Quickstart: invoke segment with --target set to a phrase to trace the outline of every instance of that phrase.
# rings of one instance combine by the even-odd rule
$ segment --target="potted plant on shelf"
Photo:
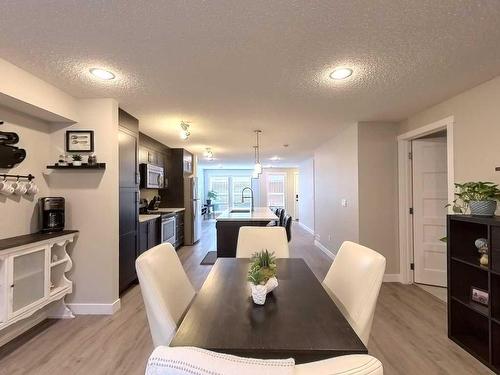
[[[216,200],[218,195],[217,192],[216,192],[212,190],[207,193],[207,205],[211,205],[212,200]]]
[[[75,154],[73,155],[72,156],[73,161],[72,165],[75,166],[81,166],[82,164],[82,156],[79,154]]]
[[[265,302],[267,294],[273,290],[279,285],[276,276],[277,270],[274,253],[270,253],[267,249],[262,251],[254,254],[251,259],[251,265],[248,274],[248,280],[251,285],[251,290],[253,302],[259,305],[263,305]]]
[[[454,213],[466,213],[469,208],[471,215],[478,216],[494,216],[497,207],[497,203],[500,198],[500,191],[497,184],[490,182],[480,182],[455,183],[456,190],[455,194],[456,198],[452,204],[448,204],[447,207],[452,205]]]

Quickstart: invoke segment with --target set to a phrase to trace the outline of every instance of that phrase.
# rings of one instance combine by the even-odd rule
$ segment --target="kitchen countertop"
[[[246,212],[230,212],[231,210],[224,211],[221,215],[217,217],[216,221],[271,221],[278,220],[278,217],[267,207],[255,207],[254,211]]]
[[[63,230],[63,231],[47,233],[36,233],[7,238],[0,240],[0,250],[3,250],[21,246],[54,238],[70,234],[78,233],[78,230]]]
[[[157,219],[158,218],[162,216],[159,214],[140,214],[139,217],[139,222],[145,222],[151,220]]]
[[[154,210],[162,213],[175,213],[180,212],[185,210],[185,208],[171,208],[159,207],[158,210]]]

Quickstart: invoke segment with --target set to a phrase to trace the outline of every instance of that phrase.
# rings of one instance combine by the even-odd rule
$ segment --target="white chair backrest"
[[[294,359],[269,359],[265,360],[240,357],[221,353],[217,353],[199,348],[191,347],[171,347],[159,346],[153,351],[149,358],[145,373],[147,375],[191,375],[195,373],[227,375],[253,375],[257,374],[290,375],[379,375],[383,375],[383,367],[379,360],[369,355],[347,355],[310,363],[294,365]]]
[[[289,250],[285,227],[273,227],[243,226],[239,230],[237,245],[236,256],[238,258],[250,258],[255,253],[266,249],[270,252],[274,252],[275,258],[289,258]]]
[[[175,334],[179,321],[195,295],[195,291],[185,272],[173,246],[169,243],[163,243],[150,249],[138,257],[136,261],[136,268],[154,345],[168,345]]]
[[[382,255],[366,247],[346,240],[341,246],[328,273],[323,281],[323,285],[365,345],[368,343],[375,309],[385,270],[386,260]]]

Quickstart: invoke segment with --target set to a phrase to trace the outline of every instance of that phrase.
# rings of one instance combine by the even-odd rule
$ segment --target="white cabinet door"
[[[40,302],[48,296],[48,247],[46,247],[36,248],[29,252],[18,255],[13,255],[9,260],[10,301],[9,308],[9,318],[22,313]]]

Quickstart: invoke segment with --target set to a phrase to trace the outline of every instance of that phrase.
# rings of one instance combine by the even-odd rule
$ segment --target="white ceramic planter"
[[[269,279],[265,285],[266,287],[266,293],[270,293],[272,291],[278,286],[278,282],[276,278],[277,277],[273,277]]]
[[[264,305],[266,299],[267,291],[267,290],[265,285],[257,285],[251,284],[251,289],[253,302],[258,305]]]
[[[81,166],[82,164],[82,162],[80,161],[73,161],[72,165],[75,166]]]
[[[250,284],[251,290],[252,298],[255,304],[260,305],[264,305],[265,303],[267,294],[274,290],[278,285],[278,281],[277,281],[276,277],[274,277],[269,279],[265,285],[258,285]]]

